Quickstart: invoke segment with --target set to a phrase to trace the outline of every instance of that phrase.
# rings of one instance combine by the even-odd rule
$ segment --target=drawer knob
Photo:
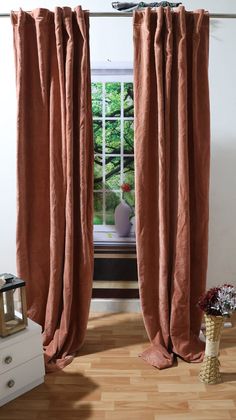
[[[6,364],[10,364],[12,361],[13,360],[11,356],[7,356],[4,361]]]
[[[12,379],[8,381],[7,386],[10,388],[14,387],[15,383],[16,382]]]

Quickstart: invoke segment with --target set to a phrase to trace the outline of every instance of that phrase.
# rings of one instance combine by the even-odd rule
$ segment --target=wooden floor
[[[0,419],[33,420],[73,420],[77,419],[138,420],[218,419],[222,420],[231,419],[236,419],[236,327],[224,329],[221,345],[220,359],[223,383],[216,385],[205,385],[199,382],[198,375],[200,364],[188,364],[178,359],[174,367],[160,371],[148,365],[137,356],[148,344],[141,317],[137,314],[95,314],[90,317],[89,327],[86,342],[80,355],[63,371],[47,375],[44,384],[13,401],[0,409]]]

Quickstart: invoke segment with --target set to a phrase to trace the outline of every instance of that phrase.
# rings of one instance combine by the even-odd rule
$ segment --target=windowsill
[[[127,237],[122,237],[118,236],[116,232],[112,229],[110,230],[106,229],[102,230],[98,229],[100,230],[94,230],[94,245],[118,245],[116,246],[123,245],[135,245],[136,242],[135,233],[131,231],[129,236]]]

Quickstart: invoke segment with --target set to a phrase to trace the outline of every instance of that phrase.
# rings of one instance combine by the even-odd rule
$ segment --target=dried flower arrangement
[[[219,316],[230,317],[233,311],[236,311],[236,290],[234,286],[228,284],[224,284],[221,286],[212,288],[207,291],[199,300],[198,304],[200,308],[208,315]]]

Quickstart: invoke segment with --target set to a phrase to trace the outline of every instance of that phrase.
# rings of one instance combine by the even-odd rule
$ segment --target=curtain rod
[[[115,12],[91,12],[89,13],[90,17],[131,17],[133,16],[132,13],[124,12],[119,12],[121,13]],[[216,13],[212,13],[214,14],[209,14],[210,18],[215,19],[234,19],[236,18],[236,14],[232,14]],[[10,17],[10,13],[0,13],[0,18],[3,17]]]

